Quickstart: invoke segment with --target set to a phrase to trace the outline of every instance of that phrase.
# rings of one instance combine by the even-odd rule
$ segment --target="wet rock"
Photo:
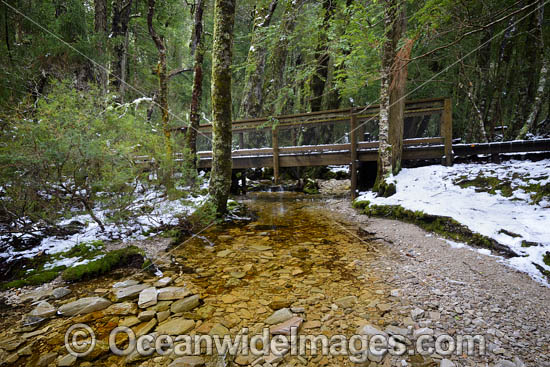
[[[268,324],[274,325],[272,324],[278,324],[286,321],[290,319],[294,316],[292,312],[287,308],[283,308],[283,309],[278,310],[264,321]]]
[[[190,311],[191,310],[200,305],[200,298],[198,295],[194,295],[177,301],[172,304],[170,309],[172,313],[177,313]]]
[[[58,311],[60,315],[67,316],[73,316],[81,314],[85,314],[93,312],[102,310],[110,306],[111,302],[105,298],[97,297],[86,297],[70,303],[64,305],[60,307]]]
[[[19,358],[20,357],[18,353],[12,353],[12,354],[7,356],[5,360],[6,363],[12,364],[16,362]]]
[[[40,318],[44,318],[42,319],[48,318],[56,314],[56,308],[54,307],[49,303],[45,301],[41,301],[36,307],[33,311],[31,311],[29,315],[33,317]]]
[[[299,317],[292,317],[292,318],[282,323],[270,327],[270,333],[273,335],[290,335],[291,333],[291,329],[294,328],[299,329],[303,321],[303,319]]]
[[[167,300],[175,300],[182,299],[190,295],[191,293],[190,291],[183,287],[168,287],[158,290],[158,295],[157,299],[160,301]]]
[[[27,356],[32,355],[34,345],[32,343],[20,349],[17,353],[20,356]]]
[[[120,316],[135,315],[137,312],[137,308],[135,303],[125,302],[123,303],[116,303],[111,305],[103,311],[103,314],[107,316]]]
[[[68,354],[58,359],[57,365],[60,367],[67,367],[72,366],[76,363],[77,359],[77,357],[72,355],[73,354]]]
[[[59,287],[61,288],[57,288],[52,291],[52,296],[56,299],[60,299],[71,293],[71,291],[69,288],[65,287]]]
[[[148,321],[155,317],[156,313],[155,311],[149,310],[147,311],[140,312],[138,316],[137,317],[140,321],[144,321],[142,322]]]
[[[175,318],[158,326],[156,331],[160,334],[173,335],[181,335],[186,333],[192,329],[195,325],[195,321],[182,318]]]
[[[162,288],[167,286],[172,283],[172,278],[170,277],[165,277],[160,279],[153,284],[154,287]]]
[[[157,303],[157,299],[158,293],[157,289],[153,287],[152,287],[144,289],[140,292],[138,302],[138,307],[141,308],[146,308],[154,305]]]
[[[9,338],[0,340],[0,349],[2,349],[8,351],[12,351],[18,348],[24,341],[20,339],[15,337],[14,337]]]
[[[125,287],[120,288],[116,288],[115,295],[115,297],[117,301],[133,299],[137,297],[144,289],[149,288],[149,285],[145,284],[138,284],[134,285],[130,285]]]
[[[355,296],[347,296],[342,298],[341,298],[334,301],[335,304],[340,307],[345,308],[350,308],[354,306],[357,302],[357,297]]]
[[[115,283],[113,286],[113,288],[124,288],[126,287],[138,285],[140,283],[136,280],[130,279],[124,281]]]
[[[185,357],[181,357],[174,360],[168,367],[200,367],[205,366],[205,361],[202,357],[194,356],[187,356]]]
[[[46,354],[41,356],[38,361],[37,364],[37,366],[42,367],[48,366],[49,364],[54,362],[57,357],[57,353],[53,352]]]

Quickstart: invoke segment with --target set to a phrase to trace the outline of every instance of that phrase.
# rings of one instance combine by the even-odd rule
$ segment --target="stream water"
[[[172,249],[172,263],[163,269],[164,275],[173,278],[173,285],[183,287],[200,296],[200,305],[182,314],[168,313],[168,320],[183,318],[195,321],[191,334],[226,333],[236,335],[247,327],[252,336],[267,326],[266,321],[275,311],[288,307],[303,320],[299,334],[321,335],[354,335],[358,327],[369,324],[381,329],[390,324],[398,324],[400,315],[391,311],[396,299],[389,296],[390,290],[370,266],[376,256],[376,245],[363,240],[352,225],[333,217],[323,197],[315,199],[296,193],[252,193],[242,201],[255,214],[252,221],[240,221],[212,227]],[[93,328],[102,344],[107,345],[110,330],[134,317],[114,314],[106,311],[95,312],[72,319],[55,317],[40,325],[34,335],[17,348],[32,346],[32,355],[21,355],[13,365],[34,365],[40,356],[54,352],[60,359],[66,354],[63,344],[65,330],[74,322],[85,322]],[[114,281],[112,277],[104,277],[92,281],[71,285],[72,293],[69,299],[49,300],[55,307],[80,298],[101,295],[113,299],[111,288]],[[347,356],[288,356],[278,365],[345,366],[354,365]],[[90,359],[94,366],[110,366],[122,362],[120,357],[112,355],[104,348]],[[142,366],[169,365],[169,357],[147,358]],[[17,325],[14,329],[1,331],[0,340],[19,340]],[[147,284],[159,280],[143,273],[132,274],[133,279]],[[239,356],[231,365],[249,365],[256,358]],[[150,320],[131,327],[137,332],[150,325]],[[161,303],[150,308],[160,319]],[[170,308],[169,302],[163,301],[163,309]]]

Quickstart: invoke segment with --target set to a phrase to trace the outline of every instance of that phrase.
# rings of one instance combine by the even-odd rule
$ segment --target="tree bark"
[[[243,98],[240,109],[240,118],[249,118],[260,117],[262,113],[263,103],[263,85],[267,50],[262,39],[263,31],[269,26],[278,2],[277,0],[262,0],[256,6],[252,38],[250,48],[248,53],[244,87],[243,92]]]
[[[197,132],[199,128],[200,118],[200,104],[202,95],[203,79],[203,70],[202,70],[204,58],[203,33],[203,24],[204,0],[198,0],[196,4],[194,19],[194,26],[192,44],[192,51],[194,54],[194,73],[192,95],[190,110],[190,125],[186,137],[186,141],[191,159],[192,168],[196,169],[197,159],[196,155],[197,151]]]
[[[102,91],[106,91],[108,74],[104,63],[105,49],[105,41],[107,38],[107,0],[94,0],[94,30],[98,38],[97,47],[98,62],[100,66],[96,66],[96,76],[97,82],[101,88]]]
[[[536,133],[536,124],[541,110],[542,104],[545,94],[545,90],[547,82],[548,72],[550,65],[549,57],[545,54],[543,34],[544,4],[541,0],[537,15],[538,38],[537,42],[539,46],[538,53],[538,57],[543,59],[539,74],[538,86],[534,98],[529,114],[516,139],[525,139],[528,132]]]
[[[227,201],[231,184],[232,163],[231,156],[232,129],[231,92],[231,75],[233,32],[235,17],[236,0],[215,0],[214,17],[214,34],[212,56],[212,82],[211,93],[213,122],[212,127],[212,168],[209,185],[209,190],[217,215],[222,216],[227,212]]]
[[[128,26],[130,19],[132,0],[113,0],[112,9],[113,7],[113,14],[111,32],[110,37],[113,41],[113,48],[114,58],[111,67],[111,78],[110,82],[115,89],[115,91],[120,93],[119,99],[123,100],[124,87],[126,80],[127,50],[127,40]]]
[[[153,20],[155,9],[155,0],[148,0],[148,12],[147,21],[149,33],[155,44],[159,55],[159,60],[156,69],[159,81],[159,104],[161,109],[162,119],[162,126],[165,139],[166,159],[166,169],[164,173],[164,183],[169,188],[173,186],[171,177],[172,175],[172,154],[171,131],[169,126],[168,95],[168,84],[166,58],[166,49],[164,37],[158,35],[155,30],[153,24]]]

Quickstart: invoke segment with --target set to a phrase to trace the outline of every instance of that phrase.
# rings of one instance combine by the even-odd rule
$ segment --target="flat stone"
[[[423,327],[425,328],[420,328],[413,331],[413,338],[415,339],[423,335],[432,335],[434,334],[434,330],[429,328]]]
[[[56,308],[54,307],[49,303],[45,301],[41,301],[36,307],[33,311],[31,311],[29,315],[32,316],[40,318],[48,318],[56,314]]]
[[[148,334],[157,324],[157,320],[154,318],[149,321],[145,323],[143,323],[135,327],[133,330],[138,338],[141,336]]]
[[[233,278],[240,279],[244,278],[246,275],[246,273],[244,272],[231,272],[230,274]]]
[[[495,367],[516,367],[516,364],[510,361],[506,360],[499,360],[495,365]]]
[[[158,290],[158,295],[157,299],[160,301],[167,300],[176,300],[184,298],[190,295],[191,293],[190,291],[183,287],[168,287]]]
[[[57,361],[59,367],[65,367],[72,366],[76,363],[77,359],[77,357],[72,355],[73,354],[68,354],[58,359],[58,363]]]
[[[211,336],[217,335],[218,336],[223,336],[228,335],[230,334],[229,329],[228,329],[220,323],[217,323],[211,327],[209,332],[207,333]]]
[[[140,320],[135,316],[131,316],[126,318],[125,318],[119,322],[119,326],[131,327],[136,325],[140,323]]]
[[[173,335],[182,335],[193,329],[195,325],[195,321],[182,318],[176,318],[159,325],[156,331],[160,334]]]
[[[355,296],[347,296],[342,298],[341,298],[334,301],[335,304],[340,307],[345,308],[350,308],[354,306],[357,302],[357,297]]]
[[[27,356],[32,355],[34,345],[31,343],[17,351],[17,354],[20,356]]]
[[[148,321],[155,317],[156,313],[156,312],[152,310],[148,310],[148,311],[141,311],[137,317],[140,321],[144,321],[142,322]]]
[[[157,313],[156,316],[159,323],[160,323],[166,320],[170,316],[171,312],[168,310],[164,311],[162,311]]]
[[[264,245],[254,244],[249,247],[249,248],[253,250],[260,251],[267,251],[272,249],[272,247]]]
[[[378,329],[371,325],[365,325],[360,327],[359,327],[357,331],[357,334],[364,335],[370,337],[377,335],[381,335],[385,337],[389,336],[384,332]]]
[[[299,317],[292,317],[292,318],[282,323],[270,327],[270,333],[273,335],[290,335],[291,333],[291,329],[294,328],[299,329],[303,321],[303,319]]]
[[[231,251],[233,250],[226,249],[228,250],[223,250],[219,252],[218,252],[216,256],[219,257],[226,257],[233,252]]]
[[[377,308],[382,312],[386,312],[391,310],[392,308],[393,307],[389,304],[377,304]]]
[[[124,288],[126,287],[138,285],[140,283],[136,280],[130,279],[124,281],[115,283],[113,286],[113,288]]]
[[[265,320],[265,323],[272,325],[274,324],[278,324],[286,321],[290,319],[294,316],[292,312],[287,308],[283,308],[274,312],[272,315]]]
[[[122,288],[116,288],[115,295],[115,297],[117,301],[133,299],[137,297],[143,289],[149,288],[149,285],[145,284],[138,284],[136,285],[132,285]]]
[[[320,321],[316,320],[312,321],[304,322],[303,327],[304,330],[311,329],[320,328],[322,324],[321,323]]]
[[[53,352],[46,354],[41,356],[38,361],[36,365],[40,367],[44,367],[49,365],[50,363],[54,362],[57,357],[57,353]]]
[[[137,308],[135,303],[125,302],[121,303],[116,303],[111,305],[103,311],[103,314],[109,316],[120,316],[135,315],[137,312]]]
[[[168,367],[200,367],[205,366],[205,361],[202,357],[194,356],[187,356],[185,357],[181,357],[174,360]]]
[[[386,327],[385,332],[389,334],[390,335],[397,335],[406,336],[409,334],[409,330],[406,328],[400,328],[396,326],[392,325],[388,325],[390,326]]]
[[[61,288],[57,288],[52,291],[52,296],[56,299],[60,299],[71,293],[71,291],[69,288],[65,287],[59,287]]]
[[[160,279],[153,284],[154,287],[156,287],[160,288],[165,287],[172,283],[172,278],[170,277],[165,277]]]
[[[238,301],[238,298],[234,296],[230,295],[223,295],[221,298],[222,302],[227,303],[225,304],[230,304],[234,303]]]
[[[448,359],[442,359],[440,363],[440,367],[456,367],[455,363]]]
[[[416,321],[420,318],[425,314],[425,311],[419,308],[413,308],[415,309],[411,310],[411,316],[412,320]]]
[[[0,340],[0,348],[5,350],[8,351],[12,351],[16,349],[21,345],[22,345],[24,341],[19,338],[12,337],[12,338]]]
[[[97,297],[86,297],[70,303],[64,305],[60,307],[58,311],[60,315],[67,316],[73,316],[81,314],[85,314],[97,311],[100,311],[110,306],[111,302],[105,298]]]
[[[200,298],[198,295],[194,295],[177,301],[172,304],[170,309],[172,313],[177,313],[190,311],[191,310],[200,305]]]
[[[140,292],[138,302],[138,307],[141,308],[146,308],[154,305],[157,304],[157,300],[158,292],[156,288],[155,287],[151,287],[145,289]]]

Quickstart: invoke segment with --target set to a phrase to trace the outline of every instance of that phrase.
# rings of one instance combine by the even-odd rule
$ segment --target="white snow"
[[[328,168],[331,172],[336,173],[343,172],[347,174],[348,172],[349,174],[349,165],[331,165],[333,166],[328,166]]]
[[[428,214],[452,217],[473,231],[494,239],[500,243],[508,246],[521,256],[502,261],[521,271],[528,273],[536,280],[546,282],[533,262],[550,271],[550,268],[543,261],[544,254],[550,250],[550,202],[543,200],[538,205],[531,202],[530,194],[519,188],[530,183],[539,183],[543,185],[550,182],[550,158],[536,162],[511,160],[498,164],[457,164],[452,167],[446,167],[437,165],[403,170],[395,177],[397,193],[389,198],[378,197],[372,192],[361,193],[356,201],[368,201],[372,204],[381,205],[398,205],[413,211],[422,211]],[[512,181],[513,194],[510,198],[502,196],[500,190],[495,194],[484,192],[476,192],[475,187],[462,188],[455,182],[465,178],[475,179],[479,174]],[[539,243],[540,246],[520,247],[523,240]],[[503,229],[520,236],[514,237],[501,232]],[[452,247],[461,247],[461,244],[447,240]]]
[[[98,240],[110,240],[117,239],[125,242],[131,240],[143,240],[150,236],[148,232],[163,225],[176,225],[180,216],[191,214],[206,200],[206,196],[189,196],[184,199],[170,200],[163,194],[153,188],[146,189],[141,185],[141,192],[127,209],[136,212],[143,207],[153,207],[151,212],[134,217],[123,223],[109,223],[108,218],[108,212],[99,208],[94,209],[94,214],[103,222],[105,229],[104,233],[89,214],[82,214],[60,221],[58,225],[63,226],[75,221],[84,223],[85,227],[78,233],[63,239],[53,236],[44,238],[38,246],[22,251],[18,251],[8,246],[0,255],[1,257],[14,259],[19,258],[30,258],[42,251],[52,254],[68,251],[79,243],[90,242]],[[47,265],[46,268],[51,268],[62,265],[69,266],[81,264],[88,262],[77,257],[63,258]],[[206,183],[200,187],[205,188]],[[0,241],[4,239],[0,235]]]

